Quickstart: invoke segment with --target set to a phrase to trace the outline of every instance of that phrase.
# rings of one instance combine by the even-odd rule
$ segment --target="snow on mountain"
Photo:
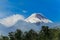
[[[0,19],[0,23],[6,26],[6,27],[10,27],[17,23],[17,21],[21,20],[32,23],[54,23],[52,21],[46,18],[38,13],[35,13],[33,14],[29,17],[25,19],[24,18],[22,15],[17,14],[10,16],[6,18]]]
[[[44,23],[54,23],[52,21],[46,18],[38,13],[35,13],[33,14],[26,19],[25,20],[26,22],[35,23],[39,23],[37,22]]]
[[[2,24],[8,27],[13,25],[19,20],[24,20],[24,17],[22,15],[16,14],[17,15],[10,16],[6,18],[1,19],[0,22]]]

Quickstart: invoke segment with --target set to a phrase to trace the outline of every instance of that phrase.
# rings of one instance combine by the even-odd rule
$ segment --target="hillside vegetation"
[[[38,32],[37,32],[32,29],[31,30],[27,32],[26,30],[26,32],[22,32],[22,31],[18,29],[14,32],[10,32],[9,31],[8,36],[1,35],[0,40],[60,40],[60,29],[58,28],[50,28],[47,26],[42,26],[41,30]],[[24,30],[24,29],[23,28],[23,30]]]

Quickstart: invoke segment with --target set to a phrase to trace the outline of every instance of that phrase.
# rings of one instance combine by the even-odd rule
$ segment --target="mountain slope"
[[[26,22],[35,23],[40,23],[38,22],[43,23],[54,23],[52,21],[46,18],[38,13],[35,13],[33,14],[26,19],[25,20]]]
[[[25,22],[26,21],[19,20],[16,24],[11,27],[9,27],[13,30],[19,29],[23,31],[29,31],[31,29],[36,30],[36,31],[40,29],[39,27],[34,24]]]

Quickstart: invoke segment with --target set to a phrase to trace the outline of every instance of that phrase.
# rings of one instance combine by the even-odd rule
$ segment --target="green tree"
[[[38,36],[38,35],[35,31],[31,29],[27,34],[26,32],[25,39],[26,40],[37,40]]]
[[[14,37],[14,32],[10,32],[9,35],[8,35],[10,40],[16,40],[15,35]]]
[[[42,26],[42,28],[39,34],[39,40],[49,40],[50,36],[49,38],[50,35],[50,32],[48,26]]]
[[[6,36],[2,36],[2,40],[8,40],[10,39]]]
[[[17,29],[14,35],[17,40],[22,40],[22,31],[18,29]]]

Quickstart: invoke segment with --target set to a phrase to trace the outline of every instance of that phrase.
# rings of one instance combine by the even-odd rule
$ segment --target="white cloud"
[[[21,12],[26,13],[27,13],[27,10],[24,10]]]
[[[0,22],[2,24],[8,27],[13,25],[19,20],[24,20],[24,17],[22,15],[16,14],[15,15],[5,18],[1,19]]]

